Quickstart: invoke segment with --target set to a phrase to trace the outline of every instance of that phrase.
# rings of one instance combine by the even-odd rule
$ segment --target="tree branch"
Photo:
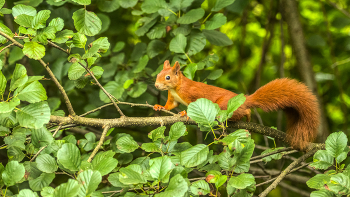
[[[63,97],[68,110],[70,115],[73,116],[75,116],[76,115],[74,111],[70,101],[64,89],[58,81],[57,79],[51,70],[45,62],[41,59],[38,60],[46,70],[50,76],[53,81],[56,85],[60,91]],[[11,37],[4,33],[5,32],[0,31],[0,35],[2,35],[3,36],[22,49],[23,49],[24,46],[20,43]]]
[[[267,196],[269,192],[276,188],[277,186],[283,179],[287,174],[289,174],[294,167],[302,162],[313,155],[317,150],[314,149],[314,150],[308,152],[301,157],[299,158],[295,161],[290,164],[276,179],[272,184],[259,195],[259,197],[263,197]]]

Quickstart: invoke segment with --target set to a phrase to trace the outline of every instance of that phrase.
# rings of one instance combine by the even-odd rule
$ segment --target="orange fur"
[[[308,142],[313,140],[316,136],[319,123],[319,113],[317,99],[304,84],[292,79],[283,78],[274,80],[257,90],[254,94],[247,96],[244,104],[237,109],[229,120],[233,121],[237,121],[246,116],[248,121],[250,121],[251,108],[258,107],[265,111],[274,111],[280,109],[284,110],[287,115],[287,138],[292,147],[296,148],[305,149]],[[198,82],[193,81],[185,77],[180,71],[180,66],[177,61],[172,68],[168,60],[164,64],[163,70],[158,74],[155,86],[161,90],[168,90],[168,99],[165,106],[155,105],[154,110],[166,109],[170,110],[176,107],[181,103],[186,105],[197,100],[199,98],[206,98],[219,105],[222,110],[227,109],[227,104],[230,99],[237,95],[236,93],[217,87]]]

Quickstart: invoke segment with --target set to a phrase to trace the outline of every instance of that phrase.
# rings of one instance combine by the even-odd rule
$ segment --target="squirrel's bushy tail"
[[[295,148],[305,149],[308,143],[309,142],[314,140],[317,135],[319,124],[319,111],[317,99],[308,88],[306,85],[295,80],[286,78],[274,80],[258,89],[255,93],[247,97],[246,103],[248,107],[258,107],[265,111],[274,111],[282,108],[287,113],[287,139],[291,146]]]

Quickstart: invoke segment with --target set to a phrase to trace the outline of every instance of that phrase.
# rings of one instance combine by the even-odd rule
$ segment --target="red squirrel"
[[[292,79],[284,78],[274,80],[258,89],[253,95],[245,95],[246,101],[233,114],[229,121],[237,121],[246,116],[248,121],[250,121],[251,108],[260,108],[265,112],[281,109],[285,111],[287,116],[287,137],[288,141],[293,148],[298,148],[302,150],[306,148],[308,143],[316,137],[319,124],[319,111],[317,99],[308,88],[304,84]],[[158,90],[168,90],[168,99],[165,106],[158,105],[154,105],[154,110],[159,110],[163,109],[170,110],[176,107],[181,103],[187,106],[192,102],[200,98],[206,98],[219,105],[222,110],[226,110],[228,101],[237,95],[239,95],[228,90],[203,83],[190,80],[181,73],[179,64],[177,61],[172,68],[167,59],[164,63],[163,70],[157,76],[155,85]]]

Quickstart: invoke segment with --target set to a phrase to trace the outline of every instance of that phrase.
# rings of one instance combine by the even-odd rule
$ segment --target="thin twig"
[[[308,162],[310,163],[306,163],[292,170],[287,174],[289,174],[298,170],[305,167],[306,166],[307,166],[311,163],[313,162]],[[273,178],[264,182],[257,184],[256,187],[269,183],[277,179],[279,177],[274,177],[276,178]]]
[[[68,97],[64,89],[61,84],[60,84],[55,76],[51,70],[45,62],[41,59],[38,60],[46,70],[50,76],[52,80],[56,85],[60,91],[63,97],[68,110],[70,115],[73,116],[75,116],[75,113]],[[24,46],[20,43],[11,37],[9,36],[5,33],[1,31],[0,30],[0,35],[2,35],[3,36],[22,49],[23,49]]]
[[[106,91],[96,78],[89,68],[85,66],[80,62],[79,63],[90,75],[92,77],[96,83],[100,88],[107,96],[112,102],[114,106],[115,106],[119,113],[121,117],[124,117],[125,116],[118,106],[116,102],[112,99],[111,94]],[[49,44],[58,49],[68,54],[69,55],[70,53],[57,45],[50,41],[48,41]]]
[[[110,126],[109,125],[105,125],[104,128],[103,132],[98,144],[93,151],[87,161],[90,163],[91,162],[93,158],[96,154],[102,145],[103,143],[108,130],[109,130]]]
[[[335,3],[332,2],[328,0],[326,1],[335,8],[339,10],[341,12],[346,16],[350,18],[350,13],[343,9]]]
[[[252,160],[250,161],[262,158],[275,154],[286,151],[292,150],[292,148],[290,147],[286,148],[285,148],[274,151],[266,154],[260,155],[253,157],[252,156],[250,160]]]
[[[34,161],[37,156],[49,145],[46,145],[40,149],[33,157],[30,161],[30,162]],[[62,126],[63,125],[59,125],[56,129],[53,135],[54,138],[55,136]]]
[[[286,155],[298,152],[298,150],[293,150],[289,151],[281,154]],[[261,162],[263,162],[263,160],[262,159],[257,159],[259,160],[252,160],[251,159],[250,164]]]
[[[1,48],[0,53],[6,49],[16,44],[12,43],[6,46],[2,49]]]
[[[264,197],[268,195],[270,191],[277,187],[278,183],[281,182],[284,177],[291,172],[294,167],[305,160],[306,159],[312,156],[317,150],[313,149],[302,156],[295,161],[290,164],[276,179],[273,183],[260,194],[259,197]]]

